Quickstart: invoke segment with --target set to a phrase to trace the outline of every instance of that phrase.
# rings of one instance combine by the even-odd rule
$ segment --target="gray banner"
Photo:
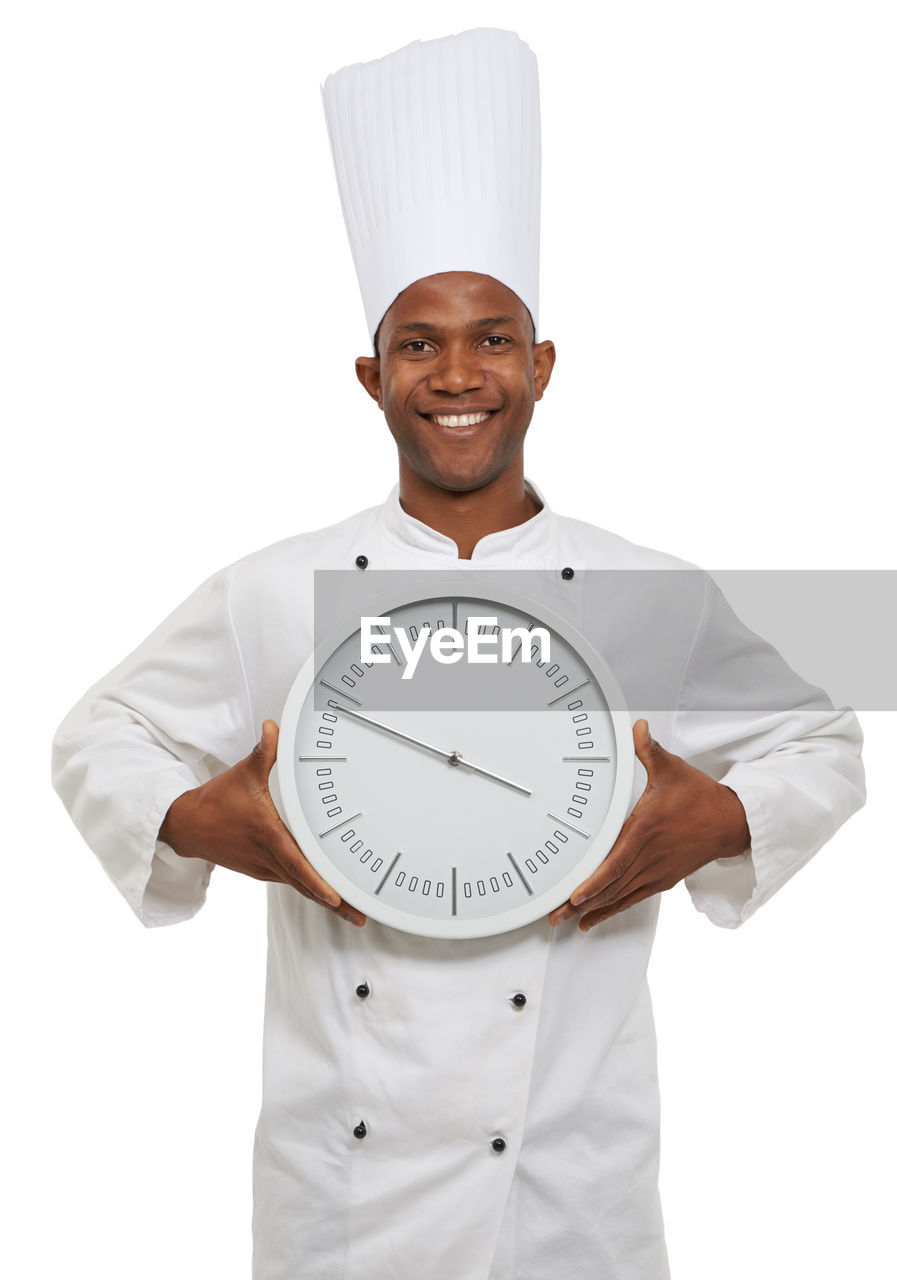
[[[493,645],[497,663],[466,670],[463,682],[446,675],[469,658],[468,617],[494,615],[501,627],[539,624],[546,618],[563,624],[555,652],[539,666],[547,683],[567,692],[577,677],[575,658],[579,636],[607,662],[630,709],[641,711],[762,712],[832,704],[860,710],[897,710],[897,571],[849,570],[704,571],[690,568],[655,570],[576,570],[565,580],[557,570],[481,570],[468,560],[460,569],[315,571],[315,645],[321,662],[341,639],[347,672],[361,658],[359,637],[348,639],[364,619],[389,612],[396,627],[405,627],[405,643],[421,648],[413,669],[417,706],[508,710],[518,706],[522,686],[497,678],[503,659],[498,635]],[[384,705],[392,695],[384,667],[363,664],[367,706]],[[459,634],[452,666],[436,659],[422,624]],[[392,657],[399,666],[409,661],[397,635],[380,626]],[[332,673],[343,688],[342,666],[331,659]],[[443,653],[452,651],[451,633],[444,640]]]

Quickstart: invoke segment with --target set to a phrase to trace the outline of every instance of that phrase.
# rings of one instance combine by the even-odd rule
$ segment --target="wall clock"
[[[318,646],[295,680],[282,712],[277,777],[280,812],[309,861],[348,902],[383,924],[427,937],[466,939],[509,931],[539,919],[561,903],[608,853],[629,810],[634,764],[630,716],[616,680],[603,658],[573,625],[526,594],[478,585],[467,576],[438,582],[431,595],[414,586],[365,606],[364,618],[390,619],[374,624],[355,614]]]

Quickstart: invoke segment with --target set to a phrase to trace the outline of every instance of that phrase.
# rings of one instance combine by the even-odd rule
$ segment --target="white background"
[[[540,57],[544,148],[542,334],[557,341],[559,362],[528,439],[528,469],[554,508],[713,568],[892,568],[896,243],[894,7],[862,0],[494,5],[296,4],[251,0],[50,3],[7,3],[0,32],[4,529],[6,620],[5,850],[3,1159],[9,1166],[0,1270],[21,1279],[86,1271],[94,1280],[249,1276],[250,1151],[259,1098],[265,895],[261,886],[219,870],[199,918],[170,930],[144,931],[114,891],[49,788],[49,739],[66,709],[206,576],[248,551],[383,500],[395,477],[395,455],[383,421],[354,379],[352,360],[369,349],[331,170],[318,86],[329,70],[421,38],[488,23],[516,28]],[[895,1265],[893,1238],[893,824],[889,821],[895,715],[865,714],[869,805],[742,931],[719,931],[692,910],[683,888],[667,894],[651,971],[662,1060],[664,1204],[675,1280],[883,1276]]]

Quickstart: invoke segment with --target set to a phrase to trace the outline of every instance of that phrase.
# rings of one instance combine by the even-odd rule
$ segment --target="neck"
[[[458,545],[459,559],[470,559],[477,542],[486,535],[519,525],[533,517],[542,507],[525,488],[522,468],[510,468],[490,483],[474,491],[456,492],[434,486],[400,464],[399,502],[406,513],[452,539]]]

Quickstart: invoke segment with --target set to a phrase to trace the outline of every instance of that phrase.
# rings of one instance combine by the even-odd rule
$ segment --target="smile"
[[[427,415],[433,422],[442,427],[465,427],[477,425],[489,418],[492,411],[475,413],[452,415],[443,415],[431,414]]]

